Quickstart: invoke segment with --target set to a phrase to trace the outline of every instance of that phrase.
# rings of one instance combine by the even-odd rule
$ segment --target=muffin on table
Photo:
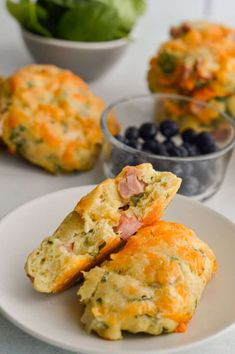
[[[102,144],[102,135],[100,127],[100,118],[105,106],[103,101],[92,93],[86,83],[79,77],[70,72],[51,65],[31,65],[22,68],[9,77],[0,81],[0,119],[2,126],[2,138],[10,151],[20,155],[29,161],[43,168],[52,173],[67,172],[90,169],[94,165]],[[113,119],[111,124],[115,133],[118,128]]]
[[[156,55],[150,61],[150,67],[148,73],[148,81],[149,87],[152,92],[159,92],[174,93],[188,96],[192,98],[210,103],[213,108],[219,111],[228,113],[235,116],[235,30],[222,25],[199,21],[197,22],[186,22],[177,27],[173,27],[170,32],[171,39],[162,44]],[[195,106],[191,103],[186,111],[185,107],[174,107],[176,119],[190,112],[195,116],[196,114],[198,119],[198,124],[207,125],[216,120],[217,116],[211,112],[196,112],[198,106]]]

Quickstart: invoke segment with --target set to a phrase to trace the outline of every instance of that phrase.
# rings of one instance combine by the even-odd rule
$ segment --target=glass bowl
[[[160,94],[154,95],[150,94],[123,99],[112,104],[104,111],[101,121],[101,125],[104,137],[103,152],[103,163],[105,175],[112,178],[120,172],[125,165],[136,165],[147,162],[151,163],[156,170],[163,171],[171,171],[183,179],[179,193],[201,201],[206,199],[213,195],[219,188],[225,175],[235,142],[235,125],[233,120],[225,114],[215,110],[209,105],[202,102],[185,97],[176,95]],[[120,126],[120,134],[123,134],[126,128],[130,126],[134,126],[138,127],[145,122],[153,121],[158,124],[162,120],[167,119],[178,120],[180,130],[192,126],[199,131],[209,131],[213,136],[215,140],[217,148],[216,152],[190,157],[178,157],[162,156],[147,152],[137,150],[123,143],[115,138],[109,129],[108,118],[114,115]],[[204,123],[205,117],[209,114],[213,118],[213,122],[209,126]],[[173,113],[176,107],[181,107],[181,115]],[[160,135],[159,139],[163,139]]]

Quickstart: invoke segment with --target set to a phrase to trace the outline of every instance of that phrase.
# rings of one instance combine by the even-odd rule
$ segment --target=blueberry
[[[211,153],[216,151],[216,146],[215,141],[212,135],[208,132],[202,132],[198,134],[195,140],[196,145],[200,150],[202,153],[203,154]]]
[[[147,123],[142,124],[139,129],[139,136],[144,140],[153,139],[156,135],[157,131],[157,127],[155,123],[149,122],[145,122]]]
[[[126,140],[125,137],[119,134],[118,134],[114,136],[117,140],[125,144],[126,144]]]
[[[189,143],[184,143],[182,146],[187,150],[188,154],[188,156],[192,156],[191,157],[200,155],[201,154],[199,149],[198,149],[196,145],[193,145]]]
[[[127,145],[138,150],[142,150],[142,143],[140,141],[136,140],[128,140],[127,143]]]
[[[185,175],[192,175],[194,171],[194,167],[192,163],[188,162],[183,164],[182,163],[182,167],[184,174]]]
[[[171,120],[164,120],[160,125],[160,130],[163,135],[167,137],[172,137],[178,134],[178,127],[177,123]]]
[[[220,173],[219,170],[220,172],[222,160],[220,159],[212,159],[210,160],[204,161],[205,165],[207,162],[207,167],[216,177],[217,179],[217,174]]]
[[[200,149],[203,154],[209,154],[217,151],[217,148],[215,144],[211,145],[206,146],[208,145],[206,145],[201,147],[201,149]]]
[[[187,196],[193,196],[199,193],[200,186],[199,182],[197,178],[193,176],[184,176],[181,186],[179,190],[179,193]]]
[[[138,139],[139,135],[139,131],[137,127],[131,126],[127,128],[125,132],[125,137],[130,140],[133,140]]]
[[[113,175],[117,175],[123,168],[124,166],[129,165],[136,165],[132,162],[134,162],[133,156],[129,154],[128,156],[125,151],[120,151],[120,149],[113,148],[112,151],[112,158],[110,162],[110,170],[111,170]]]
[[[217,175],[214,164],[214,163],[213,159],[212,161],[203,161],[197,162],[197,164],[195,166],[195,174],[204,186],[208,187],[214,183],[216,181]]]
[[[160,144],[155,140],[147,140],[149,141],[145,141],[143,144],[143,150],[148,151],[153,153],[157,153],[158,149]]]
[[[181,156],[181,151],[179,147],[175,146],[173,147],[168,150],[169,155],[175,157],[181,157],[182,155]]]
[[[150,144],[147,143],[149,142],[144,142],[142,146],[142,150],[145,152],[149,153],[153,153],[152,152]]]
[[[155,170],[160,171],[169,171],[170,169],[169,162],[167,161],[161,161],[159,160],[158,162],[153,164],[155,166],[153,166]]]
[[[180,177],[183,177],[184,173],[182,166],[180,164],[176,164],[174,165],[170,168],[170,170],[171,172]]]
[[[208,132],[204,132],[206,131],[202,132],[197,135],[196,142],[197,145],[213,145],[215,142],[213,136]]]
[[[168,150],[175,147],[175,143],[170,139],[165,139],[163,142],[163,143],[165,146],[167,150]]]
[[[189,156],[188,150],[183,146],[179,146],[178,149],[179,149],[181,153],[181,157],[185,157]]]
[[[185,142],[192,143],[194,143],[195,139],[197,135],[197,134],[193,129],[187,128],[189,129],[184,130],[181,135],[182,136],[182,140]]]
[[[169,156],[168,152],[166,148],[163,144],[160,144],[156,145],[156,146],[154,150],[154,152],[156,155],[165,156]]]
[[[171,166],[169,170],[173,173],[180,177],[189,176],[192,174],[194,169],[193,164],[189,163],[183,163],[179,164],[175,164],[172,166]]]

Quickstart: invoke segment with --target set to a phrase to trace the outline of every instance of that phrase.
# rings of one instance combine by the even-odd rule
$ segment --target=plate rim
[[[54,339],[49,336],[44,335],[26,325],[21,323],[18,319],[16,319],[4,309],[0,299],[0,313],[8,320],[21,330],[35,338],[45,343],[47,343],[61,349],[68,350],[75,352],[81,351],[81,354],[103,354],[105,350],[101,349],[92,347],[84,347],[76,348],[72,345],[66,344],[58,338],[59,339]],[[214,339],[235,328],[235,318],[234,322],[228,325],[222,329],[215,333],[206,337],[188,344],[178,346],[177,348],[164,349],[158,350],[157,348],[148,350],[144,352],[142,350],[141,354],[149,353],[150,354],[158,353],[161,354],[168,354],[175,353],[198,347]],[[66,188],[42,195],[38,197],[32,199],[20,205],[4,216],[0,220],[0,229],[2,224],[8,221],[8,219],[17,214],[19,210],[27,208],[31,205],[49,197],[53,197],[55,195],[62,194],[68,192],[90,189],[91,190],[96,187],[96,184],[89,184],[70,188]],[[231,225],[235,229],[235,223],[222,214],[218,212],[210,207],[198,201],[193,200],[188,197],[176,194],[175,198],[186,202],[192,205],[196,205],[201,208],[209,210],[215,217],[218,216]],[[114,348],[112,352],[115,354],[121,353],[121,351]],[[130,354],[135,353],[141,353],[137,350],[134,351],[136,352],[128,351]]]

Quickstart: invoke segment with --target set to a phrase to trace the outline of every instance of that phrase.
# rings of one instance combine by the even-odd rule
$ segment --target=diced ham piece
[[[118,185],[118,189],[119,193],[123,199],[127,199],[134,195],[144,192],[145,184],[145,183],[137,178],[141,176],[141,171],[140,171],[134,167],[129,167],[129,169],[128,169],[125,177],[119,181]]]
[[[141,177],[142,175],[142,171],[139,169],[133,166],[128,166],[126,173],[126,177],[127,176],[133,175],[137,177]]]
[[[65,248],[66,248],[68,252],[73,252],[74,246],[74,242],[70,243],[66,245],[65,244]]]
[[[121,214],[120,221],[118,226],[114,228],[114,231],[120,234],[121,238],[121,239],[126,240],[131,236],[136,233],[139,228],[140,228],[142,224],[137,218],[135,215],[130,216],[126,216],[123,212],[123,214]]]

